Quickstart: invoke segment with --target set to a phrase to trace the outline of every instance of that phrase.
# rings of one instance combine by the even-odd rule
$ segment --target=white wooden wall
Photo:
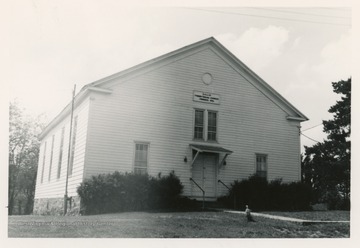
[[[114,92],[109,95],[93,94],[91,98],[85,177],[117,170],[123,172],[132,171],[135,141],[149,142],[149,174],[156,176],[160,171],[164,176],[173,170],[181,179],[185,187],[185,195],[190,193],[191,162],[192,156],[189,144],[194,143],[193,136],[194,107],[218,111],[218,145],[233,151],[227,160],[227,165],[220,170],[218,177],[228,185],[237,179],[244,179],[255,172],[255,153],[268,154],[268,179],[283,178],[284,181],[294,181],[300,179],[300,140],[298,126],[299,122],[286,120],[286,113],[235,70],[224,58],[219,55],[210,47],[199,49],[196,53],[184,55],[180,60],[172,60],[158,68],[130,78],[116,79],[102,86],[111,88]],[[215,93],[220,95],[220,105],[193,102],[193,90]],[[213,82],[210,86],[203,84],[201,80],[202,74],[207,72],[213,75]],[[219,194],[226,194],[226,189],[222,186],[218,186]],[[183,163],[184,156],[188,157],[188,163]]]
[[[63,120],[44,137],[41,142],[36,186],[35,194],[35,198],[52,198],[63,197],[65,193],[65,186],[66,172],[68,160],[69,135],[70,129],[70,114],[69,116]],[[89,108],[89,100],[87,99],[77,106],[74,112],[74,117],[78,116],[76,140],[74,159],[73,172],[68,181],[68,195],[72,196],[76,195],[76,188],[81,182],[83,178],[83,173],[87,132]],[[64,142],[60,178],[57,180],[57,174],[59,157],[62,127],[65,127]],[[55,139],[53,153],[52,165],[50,181],[48,181],[51,152],[52,135],[55,135]],[[41,178],[43,162],[44,146],[47,141],[43,182],[41,184]]]

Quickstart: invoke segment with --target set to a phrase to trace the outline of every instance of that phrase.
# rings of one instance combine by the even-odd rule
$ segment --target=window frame
[[[268,154],[260,153],[256,153],[255,156],[255,175],[266,179],[268,178]],[[265,170],[258,170],[258,158],[265,158]],[[262,175],[263,174],[265,175]]]
[[[74,167],[74,161],[75,153],[77,133],[78,120],[78,116],[75,116],[74,119],[72,133],[70,157],[70,161],[68,170],[68,176],[72,176]]]
[[[150,142],[138,141],[134,141],[134,143],[133,150],[134,148],[133,157],[133,173],[137,175],[148,174],[149,168],[149,156],[150,146]],[[143,145],[147,146],[146,161],[146,166],[137,166],[136,164],[137,160],[136,159],[137,145]],[[136,169],[145,169],[145,173],[140,173],[136,172]]]
[[[218,138],[218,111],[210,110],[206,110],[207,112],[207,119],[206,117],[207,122],[206,125],[207,123],[206,137],[206,141],[211,142],[217,142]],[[213,140],[214,139],[209,140],[209,113],[214,113],[216,117],[215,122],[215,139]],[[212,130],[211,132],[213,132]]]
[[[49,171],[48,178],[48,182],[52,181],[51,180],[52,165],[53,161],[54,144],[55,142],[55,134],[53,134],[52,137],[51,149],[50,156]]]
[[[63,158],[64,145],[65,133],[65,126],[63,126],[61,132],[60,142],[59,151],[59,155],[57,171],[57,179],[59,179],[61,175],[61,170]]]
[[[193,115],[193,131],[192,136],[194,141],[197,141],[218,143],[218,133],[219,127],[218,129],[219,112],[216,110],[208,109],[194,108]],[[202,138],[197,138],[195,137],[196,119],[196,111],[202,111],[203,113],[203,123]],[[209,139],[209,113],[215,113],[216,117],[216,123],[215,129],[216,127],[215,136],[215,140],[211,139],[210,141]]]
[[[44,175],[45,163],[46,159],[47,141],[45,141],[44,146],[43,155],[42,168],[40,181],[41,185],[43,183]]]
[[[194,118],[193,131],[193,138],[194,140],[198,140],[205,141],[205,137],[206,131],[205,133],[206,124],[205,126],[206,115],[206,111],[205,109],[201,109],[195,108],[193,114]],[[197,138],[195,135],[196,131],[196,115],[197,111],[201,111],[203,113],[202,124],[202,136],[201,138]]]

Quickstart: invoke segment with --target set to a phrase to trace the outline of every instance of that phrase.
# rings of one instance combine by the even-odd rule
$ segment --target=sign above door
[[[217,94],[205,92],[199,91],[194,91],[193,94],[193,100],[199,102],[215,104],[220,104],[220,96]]]

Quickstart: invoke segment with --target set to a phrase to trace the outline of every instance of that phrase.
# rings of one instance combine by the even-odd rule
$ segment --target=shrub
[[[180,181],[178,177],[172,172],[167,176],[162,178],[160,172],[157,178],[151,178],[150,183],[149,202],[151,209],[168,208],[176,208],[176,201],[183,192],[183,186]]]
[[[269,182],[266,179],[253,175],[247,179],[240,181],[236,180],[232,184],[228,195],[220,200],[228,207],[233,207],[236,201],[236,209],[244,209],[245,205],[249,205],[251,209],[258,211],[271,210],[295,211],[296,210],[309,210],[312,197],[312,191],[310,187],[300,182],[287,183],[283,183],[281,179],[277,179]]]
[[[245,180],[240,181],[236,180],[231,185],[227,201],[231,204],[233,199],[235,198],[236,206],[237,209],[242,209],[246,205],[250,205],[254,209],[259,209],[262,205],[266,204],[266,196],[267,181],[260,177],[254,175]]]
[[[81,197],[82,213],[89,214],[93,214],[131,210],[135,210],[146,209],[147,193],[149,180],[148,176],[142,175],[126,174],[124,175],[117,172],[111,174],[104,174],[98,175],[86,180],[78,187],[77,191],[80,197]]]
[[[283,190],[280,195],[281,197],[280,205],[279,210],[298,211],[311,210],[311,205],[313,197],[313,192],[311,187],[307,184],[301,183],[303,182],[291,182],[293,183],[283,184]]]
[[[329,210],[350,210],[350,199],[348,198],[343,198],[345,197],[341,195],[338,190],[332,189],[334,190],[328,190],[321,194],[318,200],[321,203],[326,203],[328,207]]]
[[[94,214],[115,212],[128,211],[134,211],[155,209],[164,208],[177,208],[183,205],[187,201],[180,197],[183,187],[178,177],[173,172],[162,178],[160,174],[157,178],[150,177],[146,175],[137,175],[130,173],[122,174],[118,172],[110,174],[103,174],[87,179],[78,187],[77,191],[81,199],[81,212],[84,214]]]

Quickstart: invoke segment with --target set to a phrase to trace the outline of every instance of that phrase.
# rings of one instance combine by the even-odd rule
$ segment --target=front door
[[[205,191],[205,197],[216,197],[216,170],[218,158],[218,154],[212,153],[200,153],[197,157],[193,165],[192,172],[192,177],[195,182]],[[191,188],[193,197],[202,197],[202,191],[192,182]]]

